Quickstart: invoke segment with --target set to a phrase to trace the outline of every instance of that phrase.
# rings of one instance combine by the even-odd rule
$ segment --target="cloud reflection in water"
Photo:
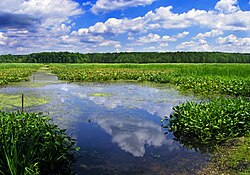
[[[174,146],[173,140],[166,140],[166,136],[163,133],[160,126],[154,123],[149,121],[129,119],[123,118],[119,118],[119,119],[114,117],[106,118],[101,118],[99,117],[92,120],[95,122],[103,129],[109,134],[112,136],[112,142],[118,144],[119,147],[123,150],[130,153],[134,156],[139,157],[143,157],[145,153],[145,147],[146,145],[150,146],[159,147],[167,143],[170,147],[169,148],[171,152],[174,148],[178,149],[178,146]]]
[[[120,107],[132,108],[136,108],[148,111],[150,114],[155,115],[160,117],[169,116],[172,111],[172,107],[179,104],[179,103],[184,102],[188,99],[190,99],[193,97],[186,97],[179,94],[176,90],[168,88],[163,89],[159,89],[156,87],[151,87],[129,84],[116,84],[111,86],[107,84],[96,84],[91,86],[91,88],[86,88],[90,85],[84,83],[84,91],[81,87],[81,91],[72,91],[74,95],[79,97],[83,99],[87,99],[93,101],[95,104],[103,106],[110,109],[114,109]],[[102,97],[90,96],[94,93],[100,93],[111,94],[111,96],[100,96]]]
[[[60,90],[66,91],[83,101],[88,100],[101,107],[97,110],[93,108],[89,116],[92,122],[96,123],[107,133],[112,136],[112,142],[118,145],[123,150],[131,154],[136,157],[144,157],[146,147],[159,147],[164,146],[170,151],[179,149],[179,145],[175,143],[173,139],[167,139],[162,130],[161,125],[155,123],[160,120],[157,117],[169,116],[172,111],[172,107],[191,98],[180,95],[176,90],[167,88],[161,89],[143,86],[128,84],[113,84],[112,86],[108,84],[85,84],[77,86],[70,86],[64,87]],[[92,96],[96,93],[112,94],[112,96]],[[128,114],[129,111],[134,111],[136,115],[133,115],[131,119]]]

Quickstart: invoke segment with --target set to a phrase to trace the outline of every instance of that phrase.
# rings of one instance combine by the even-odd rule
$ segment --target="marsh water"
[[[35,101],[33,104],[25,106],[25,111],[42,112],[51,116],[56,124],[63,128],[67,129],[68,134],[77,139],[77,144],[80,148],[78,161],[74,165],[74,170],[78,175],[85,174],[97,175],[110,174],[145,174],[149,175],[166,174],[195,174],[207,159],[199,153],[193,150],[189,150],[181,146],[178,142],[174,140],[172,133],[164,134],[165,130],[161,126],[161,119],[165,116],[169,116],[172,111],[172,107],[182,102],[193,100],[197,100],[192,96],[185,96],[180,94],[174,89],[164,85],[129,83],[69,83],[59,81],[55,75],[51,74],[47,71],[40,71],[32,75],[29,82],[25,82],[0,88],[0,93],[10,97],[12,99],[19,100],[19,95],[24,94],[26,102]],[[13,106],[8,105],[1,108],[6,111],[15,110],[20,110],[20,105]],[[3,104],[12,103],[9,99],[7,103],[2,98]]]

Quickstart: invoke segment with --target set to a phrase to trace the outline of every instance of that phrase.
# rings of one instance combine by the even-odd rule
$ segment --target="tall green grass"
[[[71,172],[70,166],[74,158],[73,153],[75,149],[75,141],[66,135],[65,130],[58,129],[57,125],[53,124],[50,118],[46,116],[40,115],[33,113],[10,113],[0,112],[0,174],[7,175],[25,175],[48,174],[70,174]]]

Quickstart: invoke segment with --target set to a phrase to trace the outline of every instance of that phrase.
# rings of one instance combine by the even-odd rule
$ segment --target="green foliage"
[[[127,52],[119,53],[91,53],[87,54],[64,52],[45,52],[43,53],[34,53],[27,55],[4,55],[0,56],[0,62],[5,63],[15,62],[16,63],[87,63],[85,62],[92,63],[250,63],[250,54],[231,53],[209,52],[167,52],[163,53],[155,52],[135,52],[125,53]]]
[[[250,80],[249,78],[231,77],[209,76],[203,76],[205,77],[199,76],[194,76],[192,77],[179,77],[175,79],[175,84],[181,88],[181,90],[192,90],[193,92],[206,94],[205,93],[213,94],[211,93],[215,92],[225,94],[233,95],[240,96],[238,95],[245,96],[249,96],[250,94]]]
[[[31,73],[36,71],[42,65],[34,64],[0,64],[0,85],[4,85],[8,84],[12,82],[16,82],[28,80],[28,78],[27,77],[32,74]]]
[[[167,126],[174,135],[176,139],[185,146],[189,148],[200,148],[203,152],[206,149],[204,148],[213,147],[218,144],[220,144],[229,139],[243,136],[249,133],[250,129],[250,101],[246,99],[240,98],[231,98],[227,99],[223,98],[212,99],[212,100],[208,102],[199,102],[201,103],[188,102],[174,107],[174,112],[171,114],[169,122]]]
[[[0,115],[0,174],[9,175],[25,175],[48,174],[71,174],[70,167],[73,160],[73,154],[75,141],[66,135],[65,130],[62,130],[52,123],[50,118],[46,116],[39,115],[34,113],[9,113],[1,112]]]
[[[122,80],[145,81],[149,81],[159,83],[170,83],[178,86],[182,91],[191,90],[197,93],[210,94],[219,93],[240,96],[250,96],[250,65],[232,64],[168,64],[68,64],[64,65],[54,64],[49,66],[55,74],[57,74],[60,79],[71,81],[109,81]]]

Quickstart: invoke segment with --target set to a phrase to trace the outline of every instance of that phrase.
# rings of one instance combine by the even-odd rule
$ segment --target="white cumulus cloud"
[[[183,29],[188,28],[194,26],[201,27],[205,27],[211,29],[211,32],[203,34],[199,34],[198,38],[214,37],[220,35],[224,31],[230,30],[241,31],[250,31],[250,18],[247,16],[250,16],[250,11],[242,11],[240,10],[234,13],[229,14],[219,13],[213,10],[211,11],[199,10],[193,9],[187,12],[179,14],[172,12],[172,6],[167,7],[161,7],[153,11],[149,11],[143,16],[130,19],[126,18],[119,19],[115,18],[110,18],[104,22],[99,22],[94,25],[84,29],[86,31],[89,33],[100,34],[105,34],[109,33],[114,35],[126,33],[144,33],[159,29]]]
[[[128,7],[130,7],[143,6],[152,4],[152,3],[157,0],[97,0],[97,1],[93,6],[91,9],[91,11],[95,14],[97,14],[101,12],[106,12],[111,11],[124,9]]]
[[[184,32],[178,34],[174,36],[174,38],[179,39],[184,37],[190,34],[189,33],[188,31],[184,31]]]
[[[238,37],[232,34],[229,35],[225,37],[218,37],[216,40],[217,45],[215,49],[214,47],[214,50],[228,52],[236,52],[249,53],[250,47],[250,38],[248,37]]]
[[[229,35],[226,37],[220,37],[216,39],[216,42],[219,44],[227,45],[242,46],[250,46],[250,38],[239,38],[236,36],[232,34],[230,35]]]
[[[8,38],[3,34],[5,33],[0,32],[0,45],[6,45],[7,40]]]
[[[180,13],[175,13],[172,6],[160,7],[147,12],[143,15],[132,18],[122,17],[124,18],[117,18],[113,17],[84,28],[76,28],[80,25],[74,25],[73,19],[79,15],[84,14],[84,10],[81,9],[81,6],[89,5],[92,6],[91,10],[97,13],[101,13],[131,7],[142,6],[151,4],[158,0],[97,0],[93,6],[90,1],[80,4],[73,0],[1,0],[0,7],[0,27],[1,31],[0,35],[1,53],[6,53],[7,49],[11,53],[24,51],[26,52],[66,50],[73,51],[82,52],[83,48],[93,51],[106,51],[102,48],[113,51],[111,48],[120,48],[123,46],[129,46],[130,50],[134,50],[152,47],[156,49],[169,46],[169,49],[174,48],[170,43],[176,41],[189,35],[190,27],[197,29],[197,35],[192,38],[195,41],[190,41],[190,37],[176,47],[179,49],[189,49],[193,50],[198,48],[198,50],[211,49],[215,50],[218,48],[210,46],[212,38],[219,37],[215,42],[221,47],[221,52],[225,47],[228,51],[230,46],[231,51],[247,51],[248,47],[248,38],[242,36],[249,36],[250,26],[250,11],[244,11],[239,8],[237,0],[219,0],[213,10],[205,10],[193,9]],[[170,32],[176,29],[181,32],[174,35]],[[223,35],[231,32],[235,35],[226,37]],[[228,41],[235,39],[235,43],[230,45]],[[206,29],[208,32],[202,33],[199,29]],[[82,23],[87,19],[82,19]],[[240,35],[235,33],[239,31]],[[211,39],[206,41],[207,37]],[[128,35],[127,39],[123,40]],[[143,47],[140,46],[147,45]]]
[[[93,4],[89,1],[88,2],[84,2],[83,1],[82,6],[88,6]]]
[[[238,0],[221,0],[216,4],[215,9],[221,12],[222,13],[233,13],[238,11],[240,9],[238,8],[240,7],[236,6],[238,2],[236,1]]]
[[[168,46],[167,42],[173,42],[186,36],[190,33],[186,31],[185,31],[181,33],[179,33],[173,36],[169,36],[167,35],[161,36],[157,34],[149,33],[148,35],[140,37],[133,43],[131,44],[134,45],[142,45],[147,44],[158,43],[162,46]]]
[[[191,41],[183,42],[176,47],[178,49],[184,50],[199,51],[208,51],[210,50],[210,46],[208,45],[207,41],[203,39],[199,39],[198,41]]]
[[[7,42],[6,48],[0,51],[6,53],[6,49],[12,49],[12,53],[15,52],[24,52],[22,53],[41,51],[41,48],[43,51],[58,50],[66,50],[68,46],[59,45],[62,41],[60,36],[68,34],[72,29],[73,24],[71,18],[84,13],[80,6],[80,4],[72,0],[1,0],[0,7],[0,28],[5,35],[12,39]]]
[[[14,14],[19,14],[27,15],[40,20],[42,26],[47,27],[55,25],[56,27],[62,25],[60,24],[68,21],[70,17],[77,15],[84,13],[83,12],[78,3],[75,2],[71,0],[28,0],[30,1],[24,0],[2,0],[0,4],[0,12],[2,12]]]
[[[194,39],[200,39],[214,37],[218,36],[223,34],[223,32],[219,30],[215,29],[214,29],[210,31],[205,33],[200,33],[195,36]]]
[[[85,33],[94,34],[112,34],[114,35],[132,32],[133,33],[139,32],[143,31],[143,27],[147,24],[146,23],[141,17],[136,17],[138,18],[131,19],[123,18],[125,19],[110,18],[105,22],[98,22],[94,25],[89,27],[90,28],[84,28],[78,29],[77,33],[84,31]]]
[[[77,31],[79,32],[72,32],[71,35],[65,36],[63,37],[66,38],[65,42],[67,43],[71,43],[73,44],[72,40],[77,42],[74,43],[80,45],[82,43],[89,45],[88,47],[98,47],[96,46],[104,47],[108,47],[108,46],[116,48],[121,48],[121,43],[118,41],[111,40],[109,39],[105,39],[103,36],[99,35],[94,35],[90,33],[87,32],[90,32],[86,29],[81,29]]]

